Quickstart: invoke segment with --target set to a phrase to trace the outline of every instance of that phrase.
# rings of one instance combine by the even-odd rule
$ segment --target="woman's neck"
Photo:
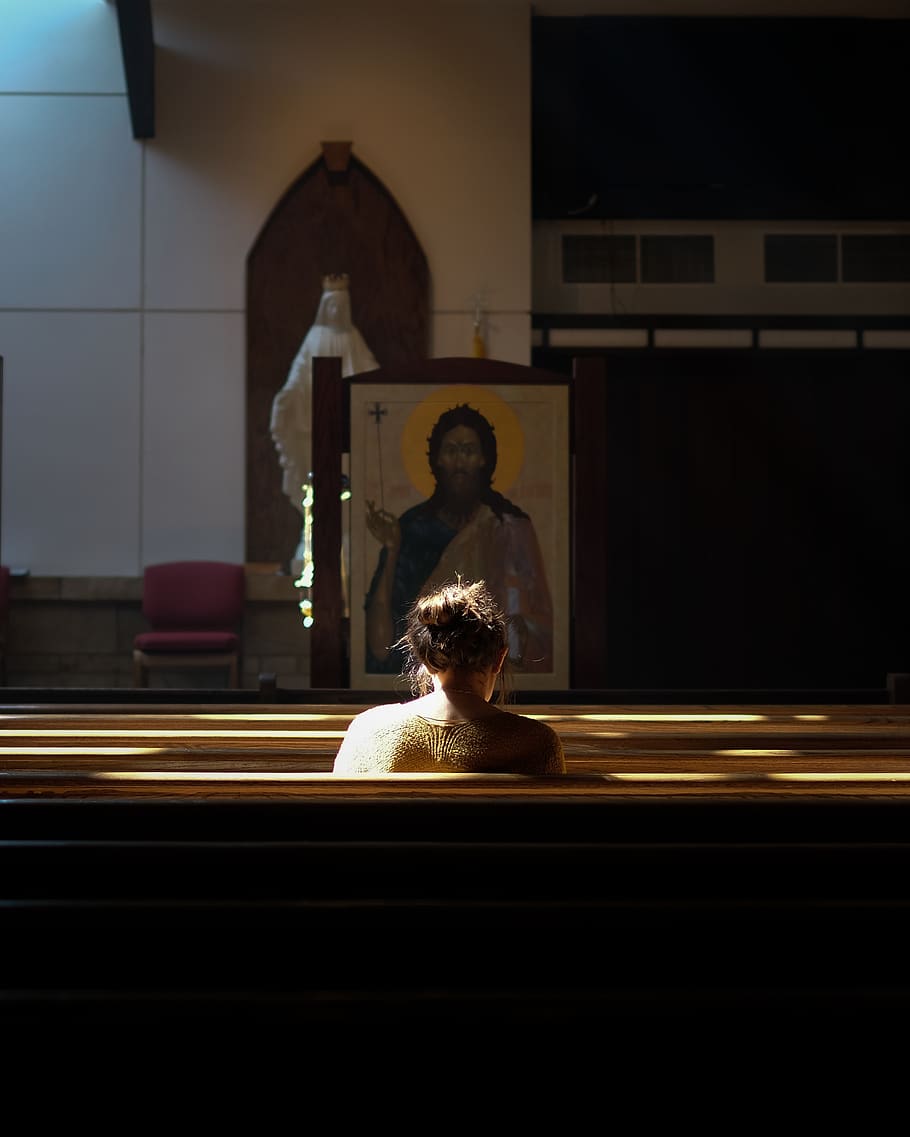
[[[493,682],[490,674],[484,671],[461,671],[451,670],[446,672],[436,674],[433,678],[435,692],[455,701],[466,696],[471,696],[487,701],[492,693]]]
[[[489,701],[493,684],[484,687],[483,672],[475,679],[462,678],[458,679],[447,678],[444,683],[434,676],[434,689],[420,699],[417,708],[418,713],[431,720],[451,723],[484,718],[499,712]]]

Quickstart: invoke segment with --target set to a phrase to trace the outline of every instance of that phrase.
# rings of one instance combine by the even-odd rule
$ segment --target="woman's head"
[[[410,660],[404,671],[415,693],[424,693],[432,689],[432,674],[448,670],[483,671],[499,667],[508,642],[506,617],[483,581],[465,582],[458,578],[418,597],[409,611],[405,631],[398,646],[405,648]]]

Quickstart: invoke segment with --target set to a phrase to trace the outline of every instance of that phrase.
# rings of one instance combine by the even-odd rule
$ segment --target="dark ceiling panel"
[[[154,40],[150,0],[116,0],[121,47],[128,94],[133,137],[137,139],[149,139],[155,136]]]
[[[534,216],[540,219],[597,218],[759,219],[790,218],[893,219],[910,217],[910,152],[904,143],[906,108],[906,61],[910,54],[910,20],[742,17],[597,17],[535,18],[532,25],[532,139]]]

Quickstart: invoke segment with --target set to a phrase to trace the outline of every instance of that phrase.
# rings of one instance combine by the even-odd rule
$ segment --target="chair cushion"
[[[219,631],[162,631],[139,633],[134,640],[134,647],[146,652],[233,652],[239,648],[239,637],[235,633]]]
[[[236,628],[242,616],[245,596],[245,573],[243,565],[212,561],[183,561],[146,566],[144,573],[142,610],[153,629],[193,629],[227,630]]]

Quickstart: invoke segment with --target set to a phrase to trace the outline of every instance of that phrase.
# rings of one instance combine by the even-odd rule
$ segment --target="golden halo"
[[[435,487],[427,455],[429,435],[441,414],[459,404],[466,403],[484,415],[494,428],[497,441],[497,464],[493,478],[493,488],[505,495],[515,482],[522,467],[524,458],[524,433],[517,415],[511,405],[489,388],[475,385],[460,384],[436,388],[412,410],[403,428],[401,438],[401,455],[403,464],[410,481],[424,497],[430,497]]]

